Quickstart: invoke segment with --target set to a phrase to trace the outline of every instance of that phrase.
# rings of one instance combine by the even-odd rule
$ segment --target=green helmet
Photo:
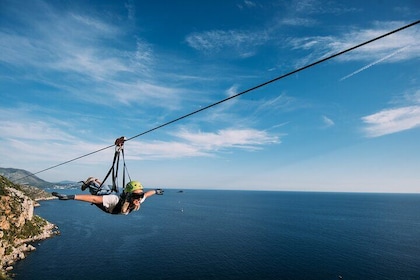
[[[125,188],[125,192],[128,193],[132,193],[134,191],[139,190],[143,190],[143,187],[140,182],[136,181],[130,181],[130,182],[126,184]]]

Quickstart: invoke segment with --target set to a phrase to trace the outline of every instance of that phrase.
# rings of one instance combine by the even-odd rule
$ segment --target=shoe
[[[88,177],[87,181],[86,179],[86,184],[90,184],[89,183],[96,180],[96,178],[94,177]]]
[[[82,183],[81,188],[82,191],[85,191],[89,186],[86,182],[82,181],[78,182],[81,183]]]

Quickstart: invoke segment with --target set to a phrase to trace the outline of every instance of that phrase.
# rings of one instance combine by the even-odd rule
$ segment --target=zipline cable
[[[218,105],[232,99],[240,96],[267,85],[307,69],[331,59],[344,54],[358,48],[378,40],[395,33],[420,23],[420,20],[412,23],[377,37],[342,51],[334,54],[302,67],[277,77],[273,79],[253,87],[236,94],[224,99],[192,112],[187,114],[168,122],[153,128],[129,138],[126,140],[130,140],[166,126],[178,121],[186,118],[205,110]]]
[[[418,24],[420,20],[411,23],[374,38],[344,50],[336,53],[312,63],[294,70],[263,83],[221,100],[189,113],[177,118],[162,124],[131,137],[126,139],[125,141],[128,141],[169,125],[191,116],[215,106],[260,88],[292,75],[317,65],[349,52],[383,38]],[[44,172],[80,159],[113,147],[115,145],[111,145],[100,149],[86,154],[72,159],[47,168],[36,172],[21,178],[16,179],[16,181]]]

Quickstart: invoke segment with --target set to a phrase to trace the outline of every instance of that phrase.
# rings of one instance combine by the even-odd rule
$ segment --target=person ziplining
[[[115,142],[116,147],[112,166],[102,182],[98,179],[90,176],[86,181],[81,181],[82,185],[80,190],[84,191],[89,188],[90,194],[75,194],[69,195],[53,192],[52,195],[62,200],[74,200],[92,203],[105,212],[111,214],[123,214],[127,215],[133,211],[138,211],[142,203],[148,198],[156,194],[159,195],[163,195],[164,190],[160,189],[149,190],[145,192],[141,182],[130,180],[126,185],[125,182],[126,166],[124,158],[124,154],[123,145],[126,137],[120,137]],[[124,162],[123,171],[123,184],[124,188],[122,194],[119,193],[118,182],[118,171],[120,155],[122,153]],[[112,186],[104,185],[105,182],[112,172]]]

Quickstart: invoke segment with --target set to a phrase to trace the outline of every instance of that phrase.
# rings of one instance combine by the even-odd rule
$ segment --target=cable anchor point
[[[123,148],[124,143],[127,139],[126,137],[122,136],[118,138],[115,141],[115,147],[116,151],[121,151]]]

